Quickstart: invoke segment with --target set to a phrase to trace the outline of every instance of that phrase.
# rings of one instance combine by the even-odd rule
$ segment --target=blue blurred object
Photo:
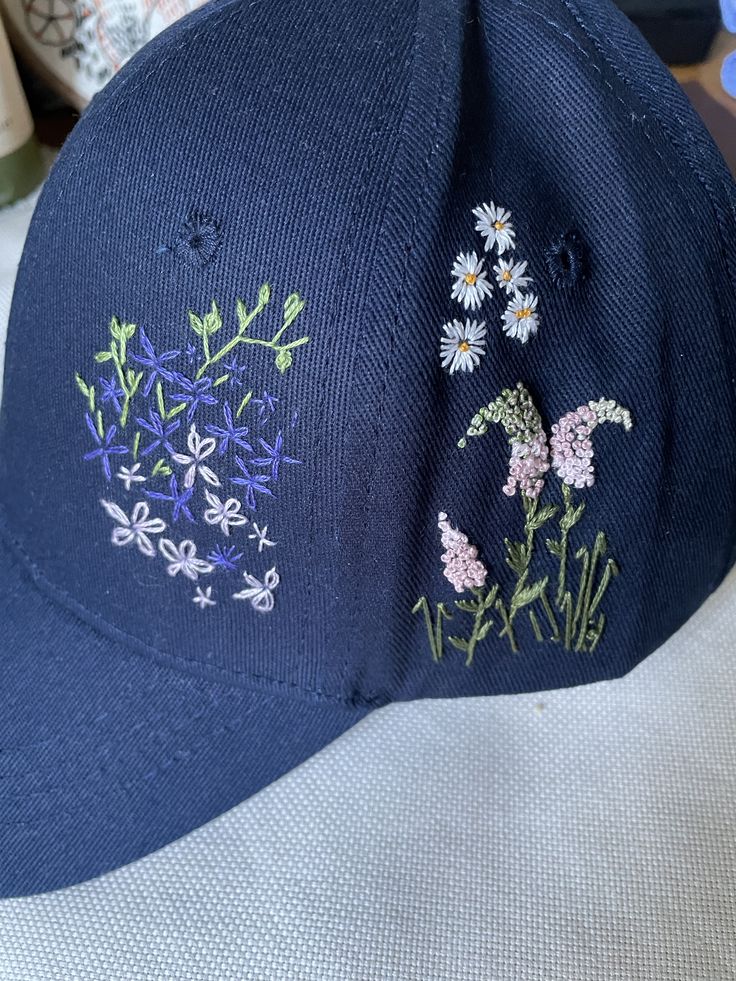
[[[736,0],[720,0],[721,12],[723,24],[727,30],[733,33],[736,33]]]
[[[721,73],[721,78],[724,89],[730,95],[736,98],[736,52],[732,52],[724,58]]]

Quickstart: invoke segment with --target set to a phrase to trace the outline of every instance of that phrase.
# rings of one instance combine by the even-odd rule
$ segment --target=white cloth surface
[[[228,813],[161,851],[97,880],[52,894],[0,902],[0,981],[472,981],[729,981],[736,978],[736,670],[736,573],[673,639],[622,680],[541,694],[395,705],[381,710],[287,776]],[[5,316],[7,285],[2,285],[0,299]]]

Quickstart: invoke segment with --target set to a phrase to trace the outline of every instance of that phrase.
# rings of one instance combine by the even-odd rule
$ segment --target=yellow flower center
[[[509,282],[512,278],[512,273],[508,270],[504,270],[502,274],[502,278],[505,282]]]
[[[504,230],[505,228],[505,223],[500,221],[496,221],[494,224],[494,228],[498,231]]]
[[[521,309],[514,312],[518,320],[528,317],[532,316],[532,311],[529,307],[525,307]]]
[[[465,340],[458,345],[458,350],[463,353],[467,353],[470,349],[470,344]]]
[[[464,279],[467,284],[472,286],[476,283],[477,277],[475,273],[469,272],[465,275]]]

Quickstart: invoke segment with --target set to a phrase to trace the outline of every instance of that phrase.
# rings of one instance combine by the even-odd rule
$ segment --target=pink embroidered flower
[[[514,390],[505,389],[501,394],[488,408],[488,420],[502,424],[507,434],[512,449],[509,461],[509,476],[502,490],[509,496],[513,496],[518,488],[526,497],[534,499],[540,495],[544,486],[544,475],[550,468],[548,445],[541,418],[526,388],[519,382]]]
[[[530,442],[511,442],[512,449],[509,464],[509,475],[506,483],[503,488],[503,492],[509,496],[514,496],[517,487],[528,497],[534,499],[540,495],[544,486],[544,480],[543,476],[549,469],[549,452],[545,432],[541,432]]]
[[[632,426],[631,413],[613,400],[601,399],[579,407],[575,410],[566,414],[553,426],[550,441],[552,452],[552,466],[564,483],[580,489],[593,486],[595,482],[595,473],[593,463],[594,454],[591,436],[597,425],[604,422],[613,422],[623,426],[628,432]]]
[[[478,558],[478,549],[469,543],[468,537],[449,524],[446,512],[440,512],[438,516],[438,526],[442,532],[441,541],[445,551],[440,558],[445,566],[444,575],[452,584],[458,593],[471,588],[482,588],[488,573],[484,565]]]

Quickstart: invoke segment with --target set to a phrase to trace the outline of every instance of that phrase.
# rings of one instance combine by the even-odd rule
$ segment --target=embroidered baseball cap
[[[255,793],[389,701],[544,690],[620,677],[670,636],[718,584],[734,561],[736,478],[734,363],[736,332],[734,187],[717,150],[668,73],[608,0],[510,0],[259,4],[216,0],[154,39],[95,99],[59,156],[37,207],[19,272],[9,328],[0,432],[0,887],[5,896],[53,889],[102,873],[161,847]]]

